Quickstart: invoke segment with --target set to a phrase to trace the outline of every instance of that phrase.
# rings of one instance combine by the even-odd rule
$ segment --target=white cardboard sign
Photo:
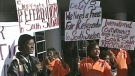
[[[85,10],[89,9],[94,8],[94,9],[100,7],[100,1],[92,0],[70,0],[69,9],[69,11],[78,10],[82,10],[87,9]]]
[[[135,24],[134,22],[126,21],[115,20],[107,19],[103,19],[102,25],[101,28],[101,38],[99,44],[101,47],[117,48],[120,48],[128,50],[134,50],[135,36],[135,31],[134,33],[135,28]]]
[[[102,11],[101,13],[101,8],[92,9],[92,8],[88,10],[78,10],[65,12],[65,41],[71,41],[84,40],[88,40],[99,39],[100,37],[100,33],[101,19]]]
[[[59,22],[58,9],[57,0],[16,0],[16,4],[18,17],[18,21],[20,29],[20,33],[30,32],[34,32],[46,30],[54,29],[59,27]]]

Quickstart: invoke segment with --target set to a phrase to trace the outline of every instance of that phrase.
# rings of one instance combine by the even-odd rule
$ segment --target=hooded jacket
[[[18,58],[21,63],[23,67],[23,72],[24,76],[37,76],[37,73],[34,73],[34,72],[36,68],[36,63],[40,62],[39,61],[36,57],[30,56],[29,57],[29,62],[25,59],[21,53],[22,52],[18,52],[16,55],[16,58]],[[21,76],[19,70],[19,65],[17,60],[15,59],[11,62],[11,63],[7,73],[7,76]]]

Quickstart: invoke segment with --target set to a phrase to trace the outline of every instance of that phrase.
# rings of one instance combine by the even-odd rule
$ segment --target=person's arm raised
[[[60,52],[56,52],[56,54],[60,60],[64,69],[68,68],[66,66],[66,64],[63,58],[61,57]]]

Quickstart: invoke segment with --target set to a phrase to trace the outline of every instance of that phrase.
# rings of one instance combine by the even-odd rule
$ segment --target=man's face
[[[24,46],[24,52],[27,54],[33,54],[35,47],[35,43],[33,39],[31,39],[27,42],[26,43]]]
[[[94,46],[96,47],[93,47],[92,51],[90,52],[93,57],[99,57],[100,53],[100,49],[98,45]]]
[[[83,46],[82,48],[84,52],[85,51],[87,50],[87,46]]]
[[[106,60],[106,62],[110,63],[110,58],[108,54],[104,60]]]
[[[53,51],[48,51],[47,56],[49,57],[53,57],[54,55]]]

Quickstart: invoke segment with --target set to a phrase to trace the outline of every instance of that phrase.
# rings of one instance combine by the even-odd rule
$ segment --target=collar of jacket
[[[24,64],[29,62],[23,57],[23,56],[21,52],[17,52],[16,54],[16,58],[17,58]],[[30,62],[32,60],[31,56],[29,55]]]

